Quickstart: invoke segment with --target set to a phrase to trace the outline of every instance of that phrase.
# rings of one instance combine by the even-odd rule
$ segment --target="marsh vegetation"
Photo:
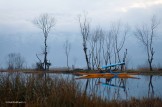
[[[41,107],[39,106],[48,107],[93,107],[91,106],[98,107],[112,107],[110,106],[119,107],[131,107],[129,106],[137,107],[141,106],[146,107],[151,106],[149,107],[154,107],[161,106],[162,104],[162,99],[158,97],[143,97],[139,99],[134,97],[132,97],[126,100],[122,99],[110,99],[112,100],[97,95],[97,91],[95,89],[91,94],[83,92],[83,83],[75,80],[67,75],[66,77],[57,75],[52,75],[52,77],[48,76],[45,79],[41,74],[33,75],[29,75],[17,73],[8,73],[0,76],[0,105],[4,107],[8,107],[12,106],[15,107],[19,106],[32,107]],[[18,101],[23,103],[9,103],[11,102],[15,102]]]

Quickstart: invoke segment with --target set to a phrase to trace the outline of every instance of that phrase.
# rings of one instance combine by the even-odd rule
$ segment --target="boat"
[[[75,79],[84,79],[97,78],[127,78],[140,79],[134,76],[136,74],[134,73],[116,73],[118,74],[110,73],[79,73],[81,76]]]
[[[104,73],[78,73],[76,74],[80,76],[81,77],[75,79],[83,79],[98,78],[109,78],[107,79],[114,78],[127,78],[140,79],[134,76],[135,75],[138,73],[126,73],[118,72],[114,72],[110,69]],[[103,66],[100,68],[98,69],[100,70],[111,67],[121,66],[125,65],[125,62],[121,62],[121,63],[112,64],[104,66]]]
[[[100,67],[103,68],[114,67],[120,65],[125,65],[125,62],[120,62],[122,63],[111,64]]]

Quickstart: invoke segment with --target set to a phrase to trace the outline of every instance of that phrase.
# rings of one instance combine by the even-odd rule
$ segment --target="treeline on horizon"
[[[147,57],[147,64],[150,71],[154,71],[153,63],[155,50],[153,45],[155,36],[157,36],[157,30],[160,23],[156,16],[155,15],[151,18],[150,23],[151,24],[144,24],[144,23],[139,26],[135,27],[134,31],[130,30],[130,26],[127,24],[123,24],[119,21],[110,24],[110,28],[105,31],[100,27],[95,27],[97,28],[93,30],[89,29],[91,28],[90,24],[90,20],[87,16],[87,14],[78,17],[78,23],[80,28],[80,32],[82,39],[83,50],[85,57],[85,62],[88,70],[94,70],[99,68],[103,65],[107,65],[109,64],[125,62],[127,68],[127,64],[129,60],[128,58],[127,60],[127,52],[128,50],[124,48],[125,43],[127,38],[130,33],[131,32],[133,32],[133,34],[139,42],[146,52],[145,54]],[[36,53],[36,56],[38,60],[34,66],[33,67],[34,69],[41,70],[49,70],[51,63],[49,62],[48,55],[48,50],[47,52],[48,46],[47,42],[49,35],[50,31],[54,28],[55,28],[55,24],[56,22],[54,17],[53,17],[48,14],[43,14],[33,20],[33,24],[37,26],[42,32],[44,37],[44,41],[41,42],[44,43],[44,48],[42,52],[44,56],[44,58],[42,61]],[[7,69],[11,70],[16,69],[27,69],[25,66],[25,58],[18,53],[8,53],[6,61]],[[67,39],[64,44],[63,44],[65,52],[66,58],[66,65],[68,70],[72,69],[69,65],[69,56],[71,49],[71,43]],[[72,65],[72,68],[75,69],[75,65]]]

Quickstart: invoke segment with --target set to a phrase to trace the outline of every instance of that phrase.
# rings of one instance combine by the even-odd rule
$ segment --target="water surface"
[[[158,97],[162,98],[162,86],[161,84],[162,80],[162,76],[153,76],[151,75],[147,76],[141,75],[137,75],[135,76],[141,79],[130,79],[132,78],[127,79],[123,79],[115,78],[110,81],[105,79],[83,79],[75,80],[76,76],[75,76],[71,74],[60,74],[48,73],[47,76],[50,76],[48,77],[53,78],[58,77],[67,79],[67,78],[77,82],[80,86],[82,91],[90,96],[94,95],[95,92],[95,95],[100,96],[105,99],[112,100],[112,99],[119,100],[127,100],[133,97],[140,99],[140,98],[147,97],[145,98],[152,97]],[[0,73],[0,78],[10,75],[13,80],[15,74],[17,75],[17,74],[21,75],[21,78],[25,80],[28,76],[35,76],[38,78],[42,78],[45,76],[42,74],[35,74],[27,73],[29,74],[24,73],[9,73],[4,72]]]

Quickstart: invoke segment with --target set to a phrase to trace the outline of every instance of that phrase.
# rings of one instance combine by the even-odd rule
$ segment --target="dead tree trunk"
[[[48,62],[47,57],[48,52],[47,51],[47,41],[48,35],[50,31],[55,25],[55,21],[54,17],[51,17],[47,14],[43,14],[41,15],[36,19],[35,19],[33,23],[39,28],[42,30],[44,37],[44,53],[43,51],[44,55],[44,63],[43,61],[44,65],[44,70],[46,71],[49,67],[51,64],[52,63]]]
[[[153,16],[151,22],[151,26],[146,25],[148,24],[143,24],[142,27],[136,27],[136,29],[134,33],[137,39],[142,43],[146,50],[148,63],[149,65],[150,71],[151,71],[153,70],[152,65],[154,54],[155,52],[153,46],[153,40],[155,39],[153,39],[155,36],[155,31],[157,28],[159,24],[159,21],[157,21],[155,16]]]
[[[90,67],[89,57],[88,59],[87,45],[89,34],[90,30],[89,25],[89,21],[88,23],[86,15],[84,15],[83,22],[81,22],[81,17],[79,17],[79,21],[81,33],[83,41],[83,49],[85,56],[86,61],[88,70],[92,69]]]
[[[47,62],[48,64],[47,59],[47,34],[46,34],[44,43],[45,47],[44,51],[45,49],[44,56],[44,70],[47,70]]]

